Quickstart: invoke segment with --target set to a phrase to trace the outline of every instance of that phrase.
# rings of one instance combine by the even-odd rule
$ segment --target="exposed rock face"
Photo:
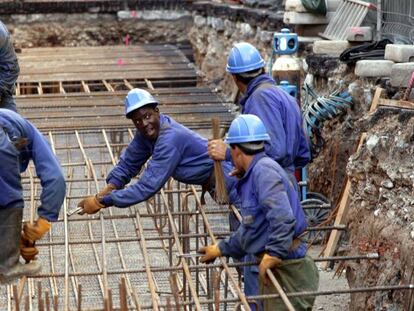
[[[234,95],[235,90],[235,86],[230,75],[225,72],[227,57],[234,43],[245,41],[250,43],[259,49],[263,57],[267,60],[269,51],[272,45],[273,31],[269,31],[263,30],[259,27],[255,27],[243,22],[234,22],[229,20],[216,17],[204,17],[200,15],[194,15],[194,27],[191,28],[189,35],[193,48],[195,57],[195,61],[208,80],[227,97]]]
[[[349,242],[354,252],[358,253],[378,252],[382,258],[377,261],[348,262],[347,271],[347,276],[351,287],[376,286],[389,284],[393,285],[413,283],[414,228],[414,113],[403,112],[395,114],[377,112],[373,117],[366,120],[368,131],[366,140],[360,151],[350,157],[347,168],[349,177],[352,184],[350,195],[351,200],[348,218],[349,228]],[[398,291],[385,295],[380,292],[373,294],[356,294],[351,296],[351,310],[408,310],[408,292]]]

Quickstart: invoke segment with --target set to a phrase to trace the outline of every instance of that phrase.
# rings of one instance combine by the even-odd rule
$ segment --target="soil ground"
[[[349,310],[350,296],[349,294],[343,294],[339,295],[335,294],[336,295],[326,295],[317,297],[313,310],[338,311],[344,311]],[[337,290],[348,289],[348,283],[345,277],[344,272],[339,278],[335,276],[335,269],[327,271],[319,269],[320,277],[319,287],[319,291],[332,290]],[[321,246],[312,246],[309,251],[309,255],[314,258],[318,256],[322,249]],[[317,263],[318,268],[322,267],[322,263]]]

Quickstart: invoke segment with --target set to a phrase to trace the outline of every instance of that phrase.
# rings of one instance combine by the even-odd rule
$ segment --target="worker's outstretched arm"
[[[57,220],[65,195],[66,187],[64,178],[58,161],[47,141],[43,136],[33,125],[26,121],[28,123],[26,127],[29,132],[27,134],[29,142],[28,148],[31,152],[31,157],[35,166],[36,173],[40,180],[42,188],[41,198],[41,204],[38,208],[38,212],[39,218],[33,223],[25,223],[23,227],[23,233],[21,237],[20,248],[21,254],[26,261],[29,262],[34,259],[38,252],[37,248],[33,244],[40,239],[50,230],[51,226],[50,222]]]
[[[115,191],[103,197],[101,201],[105,206],[110,206],[114,205],[118,207],[127,207],[146,200],[158,192],[167,181],[173,174],[181,160],[181,154],[173,144],[169,143],[168,144],[160,142],[156,146],[153,152],[152,157],[148,162],[146,169],[143,172],[138,181],[127,188]]]
[[[38,208],[38,213],[41,218],[48,221],[56,221],[58,217],[65,195],[66,187],[64,177],[59,163],[51,148],[45,138],[34,126],[29,123],[31,131],[29,148],[32,154],[32,159],[35,165],[36,173],[40,180],[42,188],[42,192],[40,198],[41,204]]]
[[[126,149],[121,156],[118,163],[111,171],[108,175],[106,180],[107,184],[112,184],[118,189],[120,189],[130,182],[130,180],[138,174],[140,170],[144,163],[148,160],[151,155],[152,148],[153,148],[150,142],[143,139],[139,133],[137,133]]]

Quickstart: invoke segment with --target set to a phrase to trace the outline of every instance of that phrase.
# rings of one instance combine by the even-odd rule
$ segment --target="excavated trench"
[[[324,147],[309,167],[310,185],[311,190],[323,194],[335,204],[339,199],[347,175],[352,183],[350,195],[351,201],[348,219],[349,227],[342,247],[345,254],[360,254],[378,252],[382,258],[377,261],[354,261],[346,263],[346,274],[350,287],[360,287],[413,282],[414,220],[414,118],[411,112],[393,112],[381,110],[367,118],[375,83],[371,81],[356,81],[350,69],[338,64],[327,64],[326,60],[308,59],[306,70],[314,75],[315,89],[320,95],[328,95],[332,84],[341,79],[348,85],[353,98],[353,105],[347,112],[334,120],[325,123],[322,132]],[[270,50],[273,31],[279,29],[281,22],[268,25],[253,26],[246,19],[236,20],[227,19],[219,14],[208,16],[197,11],[190,12],[183,10],[171,19],[171,11],[161,10],[155,14],[151,9],[140,18],[133,16],[123,19],[108,13],[43,14],[13,15],[1,17],[13,35],[16,48],[41,47],[61,47],[119,45],[145,43],[172,43],[179,46],[189,58],[194,60],[200,74],[206,82],[227,100],[235,98],[236,90],[230,76],[225,74],[226,55],[234,42],[248,41],[255,45],[267,58]],[[408,310],[411,301],[407,292],[396,291],[371,294],[352,294],[349,310]],[[320,304],[327,310],[341,310],[347,299],[333,304]],[[356,147],[362,132],[367,132],[367,139],[356,154]]]

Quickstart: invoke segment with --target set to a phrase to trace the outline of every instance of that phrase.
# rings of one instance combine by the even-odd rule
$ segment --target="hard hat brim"
[[[142,101],[132,106],[128,107],[126,113],[127,118],[129,114],[134,111],[148,105],[153,105],[157,106],[159,103],[157,101],[149,100],[147,101]]]
[[[267,134],[263,134],[261,135],[256,135],[255,139],[254,137],[253,139],[252,136],[242,136],[230,137],[226,137],[225,142],[227,144],[247,143],[249,142],[268,141],[270,140],[270,136]]]
[[[262,58],[260,61],[254,64],[251,64],[247,66],[239,66],[235,67],[229,66],[227,63],[226,70],[226,71],[232,74],[244,73],[247,72],[257,69],[263,68],[265,66],[265,62]]]

